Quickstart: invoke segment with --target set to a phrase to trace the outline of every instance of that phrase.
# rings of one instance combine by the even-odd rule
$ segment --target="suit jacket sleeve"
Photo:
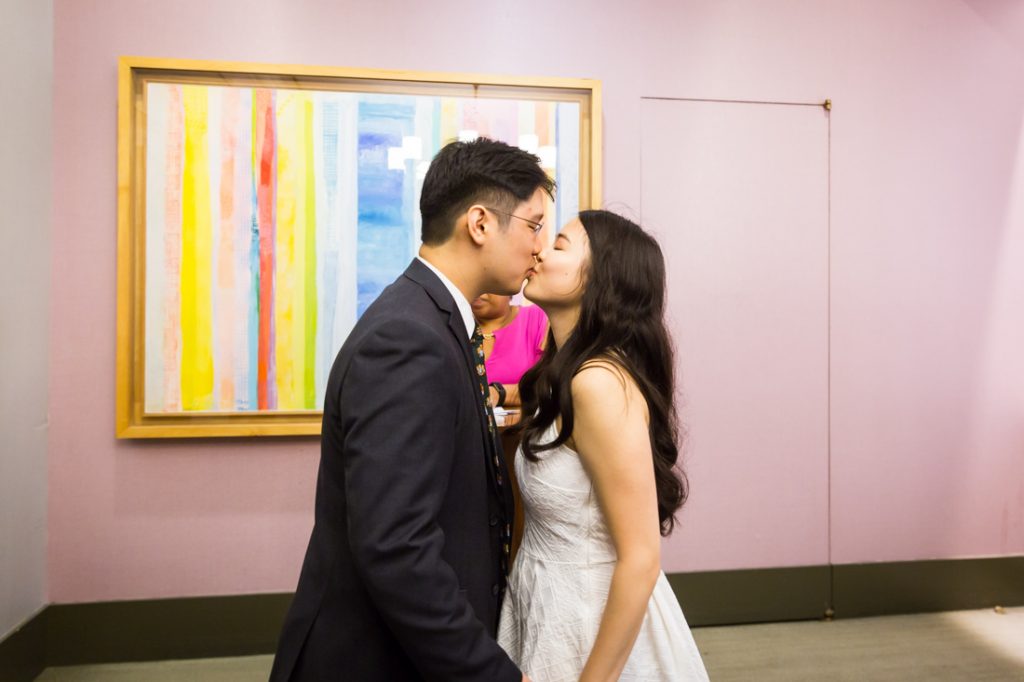
[[[444,533],[435,521],[446,493],[455,454],[455,425],[458,396],[468,378],[461,364],[453,375],[448,339],[422,323],[399,319],[379,324],[354,353],[343,383],[340,416],[345,436],[345,485],[348,507],[349,538],[356,568],[378,610],[423,676],[430,680],[521,680],[521,673],[485,629],[459,588],[458,577],[442,556]]]

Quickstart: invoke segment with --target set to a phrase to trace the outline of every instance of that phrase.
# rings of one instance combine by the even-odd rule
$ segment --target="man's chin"
[[[524,277],[514,284],[506,284],[501,290],[496,289],[493,291],[487,292],[492,294],[506,296],[513,296],[519,293],[522,289],[526,280],[524,275]]]

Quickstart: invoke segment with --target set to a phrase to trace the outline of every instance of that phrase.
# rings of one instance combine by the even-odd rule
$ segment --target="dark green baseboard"
[[[74,604],[50,604],[0,643],[0,682],[31,682],[45,667],[82,664],[273,654],[284,617],[293,595],[285,593]]]
[[[688,623],[695,627],[703,626],[818,619],[823,617],[830,604],[830,566],[820,566],[669,574],[668,579],[682,607]]]
[[[207,597],[60,605],[51,605],[46,613],[47,665],[64,665],[110,661],[134,661],[266,654],[274,651],[282,622],[292,598],[292,594],[263,594],[255,595]]]
[[[703,626],[817,619],[829,616],[844,618],[990,607],[1024,605],[1024,556],[1017,557],[820,566],[670,574],[669,580],[692,627]],[[0,682],[29,682],[46,666],[93,663],[272,654],[292,594],[263,594],[99,603],[50,605],[0,643]]]
[[[13,631],[4,639],[0,641],[0,682],[29,682],[39,675],[46,665],[45,626],[45,614],[50,607],[46,607]]]
[[[838,565],[833,566],[833,607],[836,617],[844,618],[957,610],[988,607],[1024,605],[1024,556],[981,559],[970,559]]]
[[[1024,556],[1012,557],[829,565],[802,567],[670,574],[669,579],[691,626],[704,626],[835,618],[849,618],[970,609],[987,607],[1024,605]]]

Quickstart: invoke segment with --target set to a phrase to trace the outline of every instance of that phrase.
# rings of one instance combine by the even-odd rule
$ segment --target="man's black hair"
[[[420,208],[422,219],[422,242],[435,246],[443,243],[451,237],[457,217],[475,203],[483,204],[510,214],[520,202],[529,200],[539,187],[552,197],[556,184],[541,167],[539,158],[519,148],[487,138],[479,138],[470,142],[453,141],[441,149],[432,161],[423,183],[420,200]],[[502,225],[507,223],[508,217],[499,216]]]

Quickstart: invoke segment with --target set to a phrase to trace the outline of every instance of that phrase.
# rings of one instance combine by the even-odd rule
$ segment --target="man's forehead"
[[[542,189],[538,188],[531,198],[521,203],[517,208],[532,215],[529,216],[538,219],[543,216],[546,206],[545,195]]]

